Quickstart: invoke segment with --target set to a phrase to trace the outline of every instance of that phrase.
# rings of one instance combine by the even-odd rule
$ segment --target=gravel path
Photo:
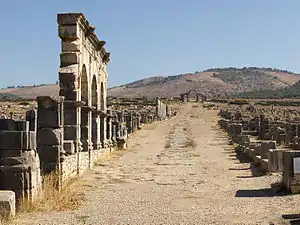
[[[205,111],[200,107],[193,107],[189,103],[177,116],[169,120],[145,126],[142,130],[135,133],[129,142],[129,150],[116,153],[114,158],[109,160],[103,160],[100,165],[85,175],[87,189],[85,193],[87,198],[85,205],[76,211],[66,212],[37,213],[20,217],[13,223],[22,225],[56,225],[127,224],[152,224],[204,224],[270,224],[270,220],[277,224],[290,224],[290,222],[281,220],[281,214],[296,213],[296,209],[300,209],[300,195],[280,197],[275,196],[269,188],[270,184],[278,180],[278,176],[274,175],[260,176],[253,176],[252,169],[249,163],[237,160],[235,155],[227,144],[227,137],[216,126],[217,120],[216,111]]]

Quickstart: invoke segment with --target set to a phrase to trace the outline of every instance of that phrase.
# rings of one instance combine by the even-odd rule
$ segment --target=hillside
[[[258,68],[253,67],[249,68],[238,69],[234,68],[226,68],[212,69],[201,72],[189,73],[175,76],[161,77],[153,77],[144,79],[117,87],[109,89],[109,96],[120,97],[144,96],[153,97],[157,96],[166,97],[172,97],[177,96],[192,89],[195,89],[204,94],[211,97],[224,97],[250,91],[271,90],[276,90],[291,86],[300,80],[300,76],[291,72],[267,68]]]
[[[269,68],[261,68],[251,67],[239,69],[230,67],[231,68],[221,68],[211,69],[201,72],[190,73],[164,77],[160,76],[152,77],[143,79],[113,88],[108,89],[108,96],[117,97],[141,97],[145,96],[150,97],[176,97],[185,92],[194,89],[210,97],[224,97],[246,92],[249,93],[259,92],[263,90],[277,90],[287,88],[300,81],[300,75],[288,71]],[[14,96],[19,96],[23,98],[35,98],[39,95],[58,95],[59,86],[55,84],[50,85],[44,85],[33,87],[24,87],[4,89],[0,90],[0,99],[2,94]]]
[[[236,97],[241,98],[247,98],[266,99],[274,99],[293,98],[300,98],[300,81],[299,81],[294,84],[290,86],[280,89],[274,90],[270,90],[270,89],[258,91],[254,92],[255,91],[241,93],[237,94]]]

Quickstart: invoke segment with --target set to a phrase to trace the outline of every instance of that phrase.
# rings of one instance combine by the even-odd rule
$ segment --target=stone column
[[[117,138],[119,137],[119,122],[117,121],[117,117],[115,114],[112,119],[112,142],[113,146],[116,146],[117,142]]]
[[[38,97],[37,100],[38,104],[37,127],[37,148],[39,156],[40,156],[42,172],[46,174],[60,169],[60,163],[64,154],[63,147],[64,134],[63,123],[63,102],[59,102],[49,97]]]
[[[64,105],[63,98],[59,101],[49,97],[38,97],[37,100],[38,104],[37,121],[37,150],[40,158],[40,162],[41,168],[43,174],[48,174],[57,171],[59,175],[59,177],[56,188],[60,189],[62,182],[62,163],[65,158],[65,152],[63,147],[64,141]]]
[[[102,145],[103,148],[107,148],[108,146],[107,139],[106,135],[107,137],[107,131],[106,116],[107,116],[106,112],[102,111],[101,110],[100,121],[100,138]]]
[[[100,139],[100,116],[99,111],[95,110],[93,111],[92,112],[92,138],[93,148],[96,149],[100,149],[102,147]]]
[[[110,147],[112,144],[112,113],[110,109],[108,109],[107,112],[107,119],[106,117],[107,121],[106,120],[107,124],[107,138],[106,136],[108,144]]]
[[[75,152],[79,152],[82,150],[81,135],[81,126],[80,128],[81,120],[81,108],[84,104],[84,102],[80,101],[64,101],[64,140],[69,141],[73,141],[75,149]]]
[[[139,113],[137,113],[137,129],[140,130],[141,128],[141,114]]]
[[[29,130],[32,131],[36,131],[37,129],[37,111],[35,109],[31,109],[32,110],[28,110],[26,113],[26,121],[29,121]]]
[[[131,112],[127,112],[126,115],[126,125],[128,133],[129,134],[133,132],[132,116],[132,113]]]
[[[82,150],[84,151],[88,151],[93,149],[92,136],[92,108],[88,106],[85,106],[81,108],[81,136]]]

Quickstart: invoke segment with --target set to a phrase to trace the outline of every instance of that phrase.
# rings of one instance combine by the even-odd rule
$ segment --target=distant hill
[[[194,89],[210,97],[224,97],[233,95],[244,92],[266,90],[275,90],[291,86],[292,85],[300,80],[300,76],[289,71],[269,68],[262,68],[251,67],[247,68],[223,68],[211,69],[201,72],[190,73],[173,76],[164,77],[160,76],[147,78],[116,87],[111,88],[108,90],[109,96],[120,97],[131,97],[135,96],[140,97],[144,96],[153,97],[159,96],[164,97],[172,97],[177,96],[192,89]]]
[[[291,87],[299,81],[300,81],[300,75],[294,73],[289,71],[271,68],[260,68],[254,67],[236,68],[231,67],[227,68],[215,68],[206,70],[201,72],[197,71],[193,73],[188,73],[165,77],[161,76],[157,76],[143,79],[116,87],[108,88],[108,96],[117,97],[141,97],[145,96],[150,97],[176,97],[185,92],[194,89],[210,97],[226,97],[243,93],[259,93],[263,91],[279,90]],[[24,98],[35,98],[40,95],[58,96],[59,85],[55,84],[50,85],[44,85],[28,87],[12,87],[0,90],[0,94],[10,94]]]
[[[0,94],[10,94],[17,96],[21,98],[30,99],[36,99],[37,96],[45,95],[48,96],[58,96],[59,86],[60,85],[54,84],[49,84],[47,85],[28,86],[22,87],[12,87],[5,89],[0,90]],[[1,95],[0,96],[1,99]]]
[[[274,90],[268,89],[266,90],[256,91],[247,92],[236,94],[237,99],[238,98],[247,98],[266,99],[274,99],[293,98],[300,98],[300,81],[299,81],[294,84],[290,86],[280,89]]]

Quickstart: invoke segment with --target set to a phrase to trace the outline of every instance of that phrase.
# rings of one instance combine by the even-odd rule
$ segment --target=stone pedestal
[[[106,121],[107,129],[106,127],[107,134],[106,136],[108,145],[111,146],[112,146],[112,116],[113,118],[111,110],[109,109],[108,108],[107,113]]]
[[[82,151],[81,134],[81,125],[80,127],[81,121],[81,108],[84,104],[84,102],[78,101],[64,101],[64,140],[73,140],[75,147],[75,152],[78,152]]]
[[[92,108],[88,106],[85,106],[81,108],[81,135],[82,151],[89,151],[93,149],[92,136]]]
[[[100,149],[102,146],[100,138],[100,116],[99,112],[100,111],[94,110],[92,112],[92,138],[93,148],[96,149]]]
[[[115,120],[117,119],[115,117],[114,120],[112,122],[112,142],[113,146],[116,146],[117,143],[118,131],[117,131],[119,123]]]
[[[102,111],[100,117],[100,140],[103,148],[107,148],[108,147],[107,136],[106,138],[107,134],[107,118],[106,120],[107,115],[106,112]]]
[[[133,126],[132,121],[133,117],[132,119],[132,113],[130,112],[128,112],[125,114],[126,124],[128,134],[132,133],[133,131]]]
[[[37,129],[37,111],[33,109],[32,109],[26,112],[26,121],[29,121],[29,130],[32,131],[36,131]]]

